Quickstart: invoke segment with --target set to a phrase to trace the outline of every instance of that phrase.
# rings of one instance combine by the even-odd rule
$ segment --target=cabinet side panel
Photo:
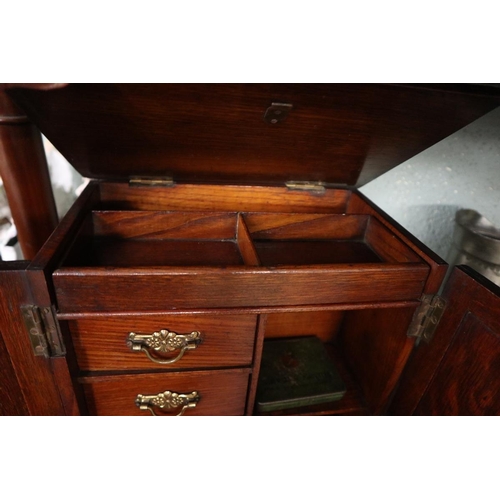
[[[428,388],[446,399],[445,393],[439,392],[440,383],[434,380],[442,376],[451,381],[454,376],[447,374],[445,358],[449,349],[456,352],[449,359],[456,358],[457,366],[454,372],[457,380],[461,380],[462,388],[449,397],[469,397],[468,391],[477,391],[474,386],[479,379],[491,380],[493,388],[495,377],[499,380],[500,370],[499,365],[500,361],[497,355],[500,345],[498,338],[500,331],[500,322],[498,318],[500,307],[500,289],[470,269],[458,267],[452,273],[443,293],[446,303],[444,314],[432,339],[429,343],[422,342],[414,351],[403,375],[389,411],[392,415],[410,415],[414,413],[417,406]],[[427,405],[418,411],[437,414],[457,410],[457,406],[449,401],[449,406],[430,405],[430,399],[427,399]],[[466,317],[470,311],[481,324],[471,325]],[[464,344],[470,352],[465,357]],[[442,373],[440,366],[443,361],[445,366]],[[478,378],[480,370],[483,374]],[[486,412],[487,405],[482,409]],[[464,371],[459,376],[459,370]]]
[[[372,413],[379,414],[385,410],[391,395],[413,349],[414,340],[407,337],[406,333],[416,307],[410,308],[384,309],[375,309],[347,312],[338,340],[340,350],[350,369],[361,387],[366,401]]]
[[[17,378],[15,370],[10,358],[3,338],[5,334],[0,329],[0,377],[1,381],[0,388],[0,416],[20,416],[29,415],[28,409],[24,400],[22,391]]]
[[[500,400],[497,396],[500,392],[500,331],[494,331],[486,327],[480,319],[469,313],[460,326],[435,376],[415,412],[416,415],[459,415],[463,416],[484,415],[500,415]]]
[[[3,391],[7,387],[9,391],[21,390],[20,394],[10,394],[10,405],[19,403],[22,398],[24,405],[18,407],[13,414],[48,415],[62,415],[67,414],[61,399],[57,382],[53,372],[51,360],[34,356],[31,344],[24,323],[20,307],[30,303],[30,298],[24,270],[8,270],[0,269],[0,329],[5,349],[2,353],[2,357],[10,359],[10,366],[7,371],[8,380],[2,379]],[[11,405],[8,413],[13,410]]]

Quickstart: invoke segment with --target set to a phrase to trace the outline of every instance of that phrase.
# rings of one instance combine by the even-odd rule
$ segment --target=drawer
[[[61,256],[52,275],[58,310],[62,313],[148,311],[152,313],[179,310],[331,304],[335,303],[416,300],[422,294],[430,268],[421,257],[391,229],[371,215],[359,214],[244,212],[206,212],[126,210],[105,210],[97,203],[79,214],[79,218],[68,233]],[[50,242],[55,247],[65,235],[59,235]]]
[[[188,315],[155,315],[116,317],[96,317],[67,321],[72,338],[80,371],[141,370],[251,366],[252,362],[257,319],[257,315],[218,315],[190,314]],[[131,331],[135,334],[133,342],[129,341]]]
[[[156,396],[164,402],[171,400],[167,391],[181,395],[190,395],[196,391],[199,400],[195,402],[196,406],[186,410],[185,415],[213,415],[241,415],[245,414],[245,408],[250,369],[224,370],[158,373],[151,374],[84,377],[79,379],[83,387],[87,403],[88,410],[91,415],[108,416],[127,416],[152,415],[145,407],[142,411],[136,403],[139,395],[143,396],[142,401],[146,400],[148,396]],[[182,409],[182,403],[168,411],[157,406],[151,406],[157,415],[177,415]]]

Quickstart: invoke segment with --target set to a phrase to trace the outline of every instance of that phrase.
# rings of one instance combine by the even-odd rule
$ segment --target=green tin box
[[[267,412],[336,401],[341,399],[346,391],[346,387],[328,354],[322,342],[316,337],[301,337],[291,339],[269,340],[264,342],[263,353],[256,398],[256,408],[258,413]]]

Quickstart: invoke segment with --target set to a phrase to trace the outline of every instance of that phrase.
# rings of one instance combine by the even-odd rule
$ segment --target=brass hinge
[[[442,297],[435,295],[423,295],[421,298],[421,303],[414,316],[407,333],[408,337],[416,338],[417,345],[422,339],[428,344],[432,339],[443,314],[446,304],[446,303]]]
[[[172,177],[167,176],[165,177],[131,177],[129,180],[129,187],[171,187],[175,185],[174,181]]]
[[[35,356],[42,356],[46,358],[66,356],[66,351],[55,311],[53,307],[40,307],[33,305],[21,306],[23,317],[29,336]]]
[[[289,181],[285,183],[286,187],[291,190],[296,190],[312,192],[317,193],[324,193],[326,189],[324,182],[316,181]]]

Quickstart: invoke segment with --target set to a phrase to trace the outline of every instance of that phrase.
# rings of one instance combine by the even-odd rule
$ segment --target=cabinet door
[[[445,288],[443,295],[446,301],[446,310],[431,342],[415,355],[418,365],[414,364],[413,382],[409,384],[408,377],[402,383],[392,412],[397,414],[412,413],[418,415],[500,415],[500,323],[500,288],[469,268],[460,266],[454,270]],[[414,411],[405,412],[400,404],[402,400],[408,401],[413,398],[414,403]]]
[[[1,262],[0,267],[0,415],[64,415],[78,412],[76,407],[71,408],[62,388],[62,383],[67,370],[65,358],[49,359],[35,356],[25,326],[20,306],[32,303],[31,291],[27,277],[27,262]]]

